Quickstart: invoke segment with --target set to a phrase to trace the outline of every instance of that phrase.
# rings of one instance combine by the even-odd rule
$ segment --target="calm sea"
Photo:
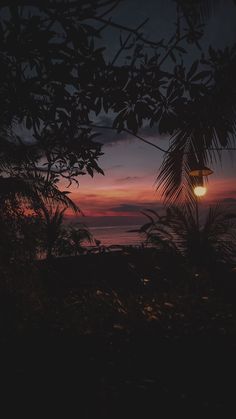
[[[116,244],[121,245],[140,245],[143,240],[138,233],[130,232],[128,231],[131,230],[139,229],[140,225],[134,226],[136,225],[129,226],[128,224],[124,226],[110,226],[94,227],[90,227],[90,230],[94,237],[96,239],[101,241],[101,245],[108,246]]]

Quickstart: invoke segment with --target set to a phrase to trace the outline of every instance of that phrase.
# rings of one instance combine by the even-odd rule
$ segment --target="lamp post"
[[[198,231],[199,229],[199,208],[198,204],[199,202],[199,198],[205,195],[207,191],[207,189],[204,183],[203,179],[213,173],[213,171],[204,165],[199,164],[190,170],[189,175],[196,178],[196,184],[193,191],[196,198],[195,203],[196,201],[196,220]]]

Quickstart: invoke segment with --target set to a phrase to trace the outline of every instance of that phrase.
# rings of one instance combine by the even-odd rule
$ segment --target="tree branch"
[[[148,40],[141,35],[137,33],[137,29],[133,29],[128,27],[121,24],[116,23],[109,19],[109,20],[104,19],[99,17],[93,16],[92,19],[100,22],[106,24],[115,28],[121,29],[125,31],[138,36],[141,41],[151,46],[155,47],[159,47],[163,44],[161,42],[151,41],[153,40]]]
[[[143,142],[150,145],[155,148],[165,153],[169,153],[169,151],[167,150],[165,150],[153,143],[145,139],[137,134],[135,134],[131,131],[125,128],[124,128],[121,130],[133,136]],[[89,124],[88,126],[93,128],[102,129],[106,129],[116,131],[116,129],[112,127],[108,126],[104,126],[92,124]]]
[[[186,38],[187,38],[187,35],[183,35],[183,36],[178,38],[174,44],[170,47],[164,56],[159,63],[159,66],[161,66],[169,55],[175,48],[178,44],[180,42]]]
[[[117,52],[111,64],[111,66],[113,66],[115,62],[118,58],[122,51],[123,51],[129,40],[133,34],[131,33],[130,33],[121,47]],[[136,31],[137,31],[148,22],[149,18],[148,18],[144,20],[144,22],[139,25],[136,29]]]
[[[104,16],[105,16],[115,9],[121,1],[122,0],[117,0],[111,7],[98,17],[100,18],[104,18]]]

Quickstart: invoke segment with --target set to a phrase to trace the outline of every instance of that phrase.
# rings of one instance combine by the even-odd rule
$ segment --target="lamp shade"
[[[211,169],[205,166],[198,165],[194,167],[193,167],[189,173],[190,176],[197,177],[208,176],[212,174],[214,172]]]

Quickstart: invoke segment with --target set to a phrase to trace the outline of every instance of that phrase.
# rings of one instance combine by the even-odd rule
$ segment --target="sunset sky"
[[[129,137],[126,138],[122,136],[120,142],[117,134],[114,138],[114,143],[109,143],[103,147],[104,155],[100,160],[100,164],[106,174],[103,176],[98,174],[93,178],[89,177],[88,175],[81,177],[80,187],[71,187],[71,196],[79,206],[86,216],[93,217],[105,217],[104,222],[109,217],[140,217],[140,211],[146,208],[162,208],[161,193],[156,191],[155,179],[164,154],[148,145],[144,144],[140,141]],[[236,186],[235,182],[236,166],[235,159],[231,158],[236,151],[230,152],[226,152],[222,161],[222,165],[212,166],[214,172],[209,178],[207,195],[202,200],[203,204],[208,204],[220,200],[224,200],[224,202],[236,202]],[[164,148],[168,145],[168,139],[157,139],[146,136],[146,138]]]
[[[105,223],[115,217],[122,223],[124,219],[119,220],[119,217],[125,217],[132,218],[140,216],[140,211],[146,208],[160,208],[161,204],[160,192],[156,192],[155,181],[157,173],[163,158],[163,153],[126,134],[117,134],[103,131],[98,140],[104,144],[103,150],[104,155],[99,162],[106,175],[97,175],[92,179],[88,175],[81,177],[79,188],[71,187],[71,196],[78,204],[87,217],[100,217]],[[150,0],[146,2],[139,0],[129,0],[122,3],[114,13],[114,20],[130,26],[135,27],[146,18],[150,18],[144,30],[145,35],[151,39],[168,38],[173,31],[175,12],[174,3],[170,1]],[[213,16],[209,19],[202,42],[203,49],[207,50],[210,44],[223,49],[225,45],[232,45],[236,36],[236,8],[228,2],[226,8],[224,2],[219,2]],[[204,199],[205,204],[220,200],[230,203],[236,201],[236,187],[235,180],[236,168],[235,159],[236,151],[225,152],[223,154],[222,166],[211,166],[215,173],[209,177],[208,191]],[[169,147],[168,138],[161,138],[157,133],[147,128],[141,131],[143,137],[166,149]],[[119,44],[119,33],[112,34],[108,31],[106,41],[106,55],[112,58]],[[199,56],[199,52],[192,47],[191,51],[187,54],[186,65],[191,64],[192,60]],[[112,125],[112,119],[105,115],[100,117],[100,125]]]

